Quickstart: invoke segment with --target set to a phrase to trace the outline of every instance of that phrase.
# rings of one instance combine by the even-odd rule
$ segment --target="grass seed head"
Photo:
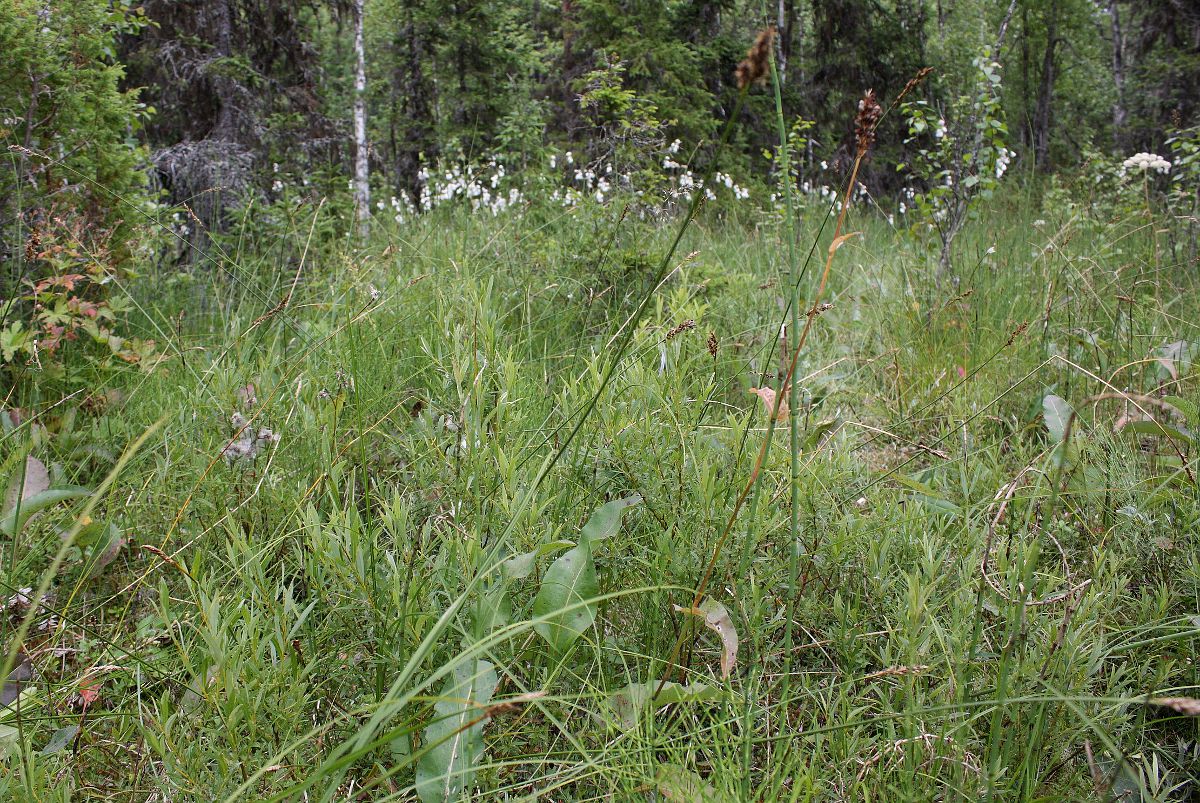
[[[858,113],[855,119],[855,130],[857,146],[859,155],[864,155],[874,144],[876,140],[876,128],[882,116],[882,109],[877,99],[873,89],[868,89],[858,104]]]
[[[744,89],[752,83],[763,80],[768,72],[771,49],[776,29],[772,26],[761,31],[748,51],[745,59],[736,67],[735,74],[739,90]]]
[[[668,331],[665,337],[666,340],[670,340],[682,333],[695,328],[696,324],[695,320],[691,319],[687,319],[682,322]]]

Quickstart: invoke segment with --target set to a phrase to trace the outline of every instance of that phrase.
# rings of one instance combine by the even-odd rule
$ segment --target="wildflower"
[[[1153,170],[1164,175],[1169,172],[1171,165],[1169,161],[1156,154],[1144,152],[1140,152],[1123,161],[1123,169],[1128,170],[1139,170],[1145,173]]]
[[[240,413],[236,412],[231,417],[230,422],[236,433],[235,438],[224,447],[221,454],[230,464],[239,461],[253,461],[261,447],[266,444],[279,442],[281,436],[267,427],[260,428],[256,434],[246,420]]]

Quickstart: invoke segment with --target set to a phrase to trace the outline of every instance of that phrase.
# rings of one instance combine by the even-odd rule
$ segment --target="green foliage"
[[[570,647],[594,622],[597,611],[596,598],[600,593],[593,556],[595,543],[617,534],[624,509],[640,501],[640,496],[609,502],[595,512],[581,531],[578,545],[555,560],[547,570],[533,604],[532,612],[534,617],[546,620],[535,625],[535,629],[557,653],[565,653]]]
[[[1008,149],[1008,130],[1003,117],[1000,89],[1000,65],[982,56],[975,61],[976,72],[970,92],[960,95],[945,109],[938,109],[922,99],[902,104],[909,126],[909,142],[914,152],[912,164],[903,166],[924,188],[912,198],[918,217],[917,226],[923,230],[935,232],[940,239],[943,271],[949,270],[951,247],[964,223],[976,213],[979,201],[991,198],[1015,153]]]
[[[102,352],[135,361],[148,354],[148,345],[127,341],[113,332],[126,308],[111,292],[113,283],[128,275],[137,227],[152,206],[145,191],[144,151],[132,138],[149,110],[137,102],[136,94],[119,88],[123,69],[113,54],[117,37],[137,32],[146,22],[142,11],[123,4],[5,0],[0,6],[0,52],[5,53],[6,67],[0,79],[0,140],[7,148],[0,169],[0,364],[10,370],[30,364],[35,370],[57,366],[60,346],[82,334],[102,345]]]
[[[483,728],[486,717],[483,713],[499,681],[492,664],[482,660],[466,660],[455,667],[440,694],[441,700],[435,704],[435,720],[424,730],[425,752],[417,766],[415,784],[417,795],[423,803],[453,803],[473,789],[475,773],[484,753]]]

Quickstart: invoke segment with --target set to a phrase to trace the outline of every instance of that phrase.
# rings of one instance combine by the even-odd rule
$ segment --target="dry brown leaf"
[[[831,258],[835,252],[850,239],[861,235],[861,232],[849,232],[835,238],[831,243],[828,250],[828,254]]]
[[[102,684],[102,678],[98,675],[88,675],[81,679],[78,684],[78,703],[81,710],[85,711],[99,699],[100,695],[100,688]]]
[[[491,718],[512,712],[526,704],[541,699],[547,695],[546,691],[539,690],[518,695],[487,706],[484,710],[484,717]]]
[[[779,410],[775,410],[777,391],[769,387],[764,387],[760,388],[750,388],[748,392],[757,396],[761,399],[769,419],[772,418],[779,420],[786,419],[790,411],[786,398],[779,401]]]
[[[721,675],[722,679],[727,679],[735,667],[739,645],[739,638],[730,616],[724,605],[711,598],[707,598],[698,608],[685,608],[677,605],[673,606],[676,611],[696,616],[701,619],[706,627],[716,633],[722,642],[722,652],[720,661]]]
[[[104,551],[97,555],[92,568],[92,576],[96,576],[106,567],[114,561],[127,543],[126,539],[120,535],[112,535]]]
[[[1200,699],[1187,697],[1165,697],[1163,698],[1153,698],[1149,702],[1155,705],[1165,707],[1187,716],[1200,717]]]
[[[28,656],[23,652],[19,652],[12,670],[8,676],[0,686],[0,706],[8,707],[18,700],[25,686],[32,680],[33,674],[32,665]]]

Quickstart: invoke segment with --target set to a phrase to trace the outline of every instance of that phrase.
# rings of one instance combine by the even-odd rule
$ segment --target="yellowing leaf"
[[[722,652],[720,661],[721,675],[722,679],[727,679],[735,666],[739,645],[739,638],[730,616],[724,605],[711,598],[706,598],[698,608],[685,608],[675,605],[675,611],[699,617],[703,621],[705,627],[717,633],[722,643]]]

